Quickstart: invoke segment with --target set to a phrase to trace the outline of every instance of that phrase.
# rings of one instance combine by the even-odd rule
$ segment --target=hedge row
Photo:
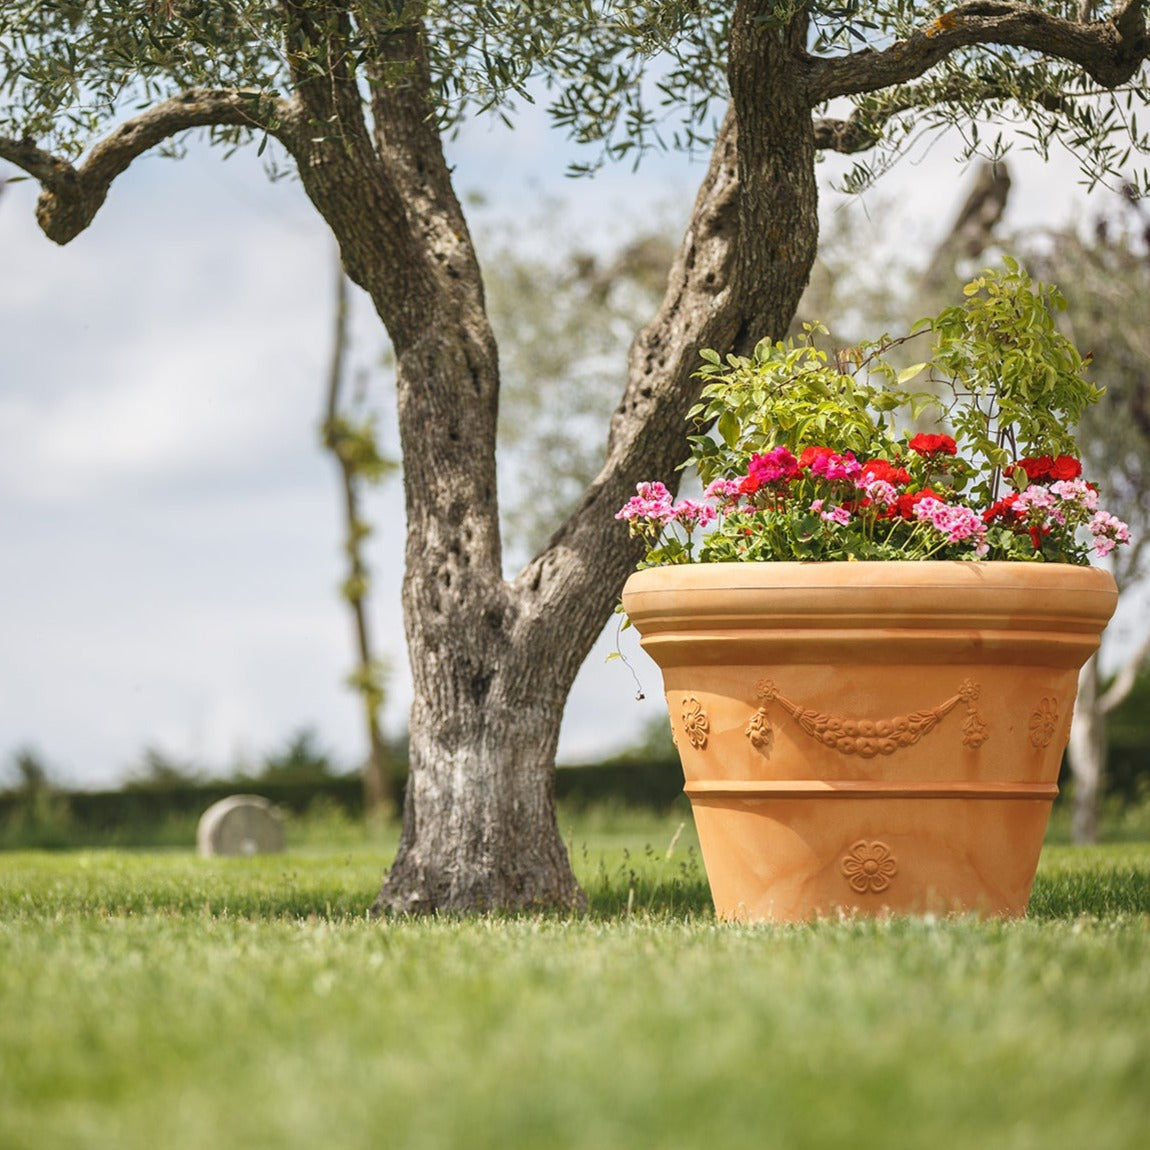
[[[289,812],[303,815],[318,799],[338,807],[354,818],[362,816],[364,807],[363,785],[356,775],[301,781],[218,781],[190,784],[137,785],[124,790],[53,792],[50,800],[53,811],[71,826],[99,834],[180,817],[197,817],[213,803],[235,793],[257,793]],[[556,773],[556,793],[560,803],[579,808],[605,804],[629,805],[661,811],[669,807],[682,790],[682,775],[678,761],[629,764],[601,764],[560,768]],[[30,797],[22,791],[0,792],[0,826],[28,811]]]

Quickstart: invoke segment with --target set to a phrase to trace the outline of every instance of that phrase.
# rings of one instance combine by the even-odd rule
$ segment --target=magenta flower
[[[785,447],[780,446],[765,454],[755,454],[751,456],[748,467],[747,478],[750,482],[743,486],[752,492],[764,485],[789,480],[799,474],[798,462],[792,453]]]
[[[841,455],[830,453],[815,455],[809,462],[809,468],[812,475],[822,477],[831,482],[853,479],[862,472],[862,467],[852,453],[848,452]]]

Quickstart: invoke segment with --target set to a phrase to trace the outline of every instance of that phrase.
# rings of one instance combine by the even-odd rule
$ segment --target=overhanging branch
[[[34,141],[0,137],[0,158],[15,165],[38,180],[43,188],[35,214],[44,233],[57,244],[66,244],[89,225],[104,202],[113,181],[146,151],[187,130],[213,126],[238,126],[264,130],[274,134],[288,117],[289,104],[258,90],[190,89],[145,111],[122,124],[92,148],[84,162],[76,166],[38,147]]]
[[[1109,19],[1082,23],[1055,16],[1031,5],[1007,0],[966,0],[904,39],[881,51],[867,49],[840,57],[811,60],[808,93],[813,107],[838,97],[858,95],[907,83],[918,78],[954,52],[969,46],[993,45],[1023,49],[1074,63],[1101,85],[1111,89],[1132,79],[1150,55],[1150,39],[1145,16],[1146,0],[1124,0]]]
[[[815,148],[848,154],[866,150],[878,144],[888,121],[902,113],[960,103],[970,104],[1017,98],[1017,92],[1004,88],[998,81],[952,76],[941,82],[926,81],[918,85],[906,85],[883,95],[881,102],[872,107],[857,108],[846,118],[823,117],[814,121]],[[1027,95],[1028,101],[1050,112],[1066,111],[1072,102],[1060,93],[1038,89]]]

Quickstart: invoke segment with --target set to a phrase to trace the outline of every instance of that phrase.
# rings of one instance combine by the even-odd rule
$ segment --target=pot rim
[[[689,588],[710,589],[755,589],[773,587],[802,588],[927,587],[985,587],[1006,590],[1049,590],[1076,584],[1083,590],[1117,595],[1117,587],[1111,574],[1102,568],[1061,563],[944,560],[860,561],[811,561],[762,561],[660,565],[633,572],[627,581],[623,592],[681,591]]]

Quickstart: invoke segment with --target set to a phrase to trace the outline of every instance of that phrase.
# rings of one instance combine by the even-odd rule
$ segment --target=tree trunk
[[[638,554],[613,516],[641,478],[672,479],[686,452],[684,418],[700,386],[693,378],[701,347],[728,349],[785,333],[807,280],[817,244],[817,201],[812,124],[805,91],[805,18],[780,31],[755,23],[761,4],[739,4],[732,36],[732,110],[723,126],[657,317],[632,345],[625,395],[612,421],[605,465],[570,518],[514,582],[503,578],[495,467],[498,364],[475,253],[428,108],[428,75],[419,35],[391,35],[385,43],[403,65],[400,73],[383,72],[372,82],[373,139],[366,143],[354,92],[311,87],[316,104],[295,131],[302,184],[339,239],[344,268],[370,295],[395,347],[407,525],[403,606],[414,693],[410,730],[410,769],[398,855],[373,907],[375,914],[580,907],[583,900],[559,833],[554,802],[554,758],[566,695]],[[745,130],[754,140],[742,155],[737,148]]]
[[[1106,717],[1099,703],[1099,674],[1096,653],[1083,667],[1079,676],[1078,692],[1068,746],[1068,757],[1074,783],[1071,828],[1072,841],[1079,845],[1097,842],[1100,799],[1104,776],[1107,744]]]

